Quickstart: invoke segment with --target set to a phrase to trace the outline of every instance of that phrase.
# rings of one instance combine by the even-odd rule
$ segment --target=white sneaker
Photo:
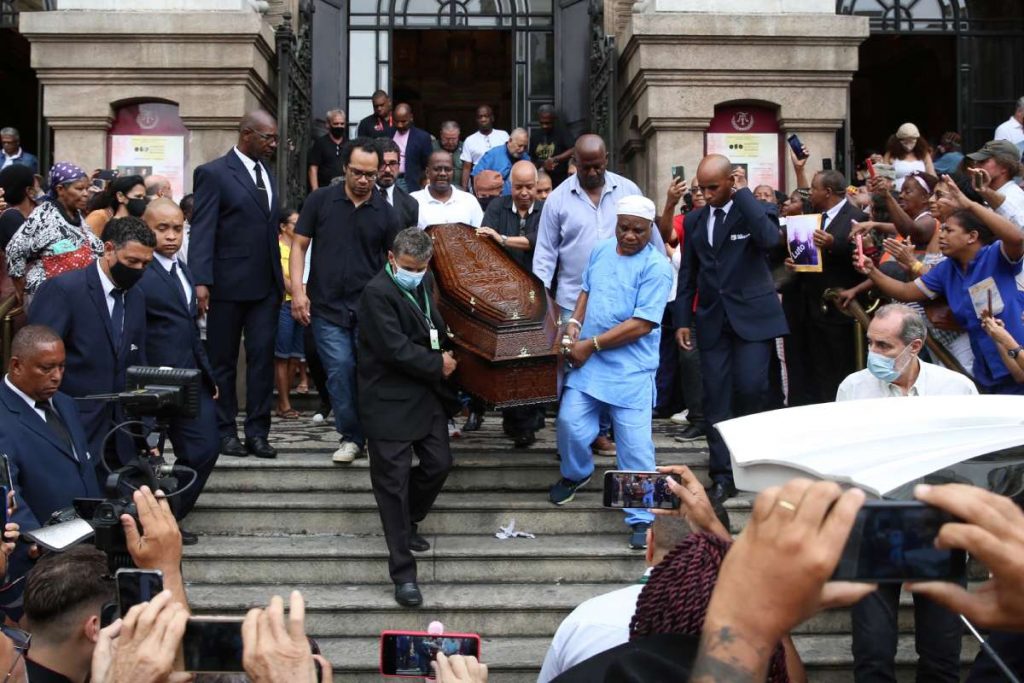
[[[690,424],[687,418],[688,414],[688,410],[684,409],[684,410],[678,413],[674,414],[670,417],[670,421],[679,424]]]
[[[315,423],[320,423],[324,422],[324,417],[321,413],[317,412],[319,413],[314,414],[312,418],[312,422]]]
[[[359,453],[361,449],[355,443],[346,441],[341,443],[340,447],[335,451],[332,457],[332,462],[336,463],[345,464],[353,462],[356,457]]]
[[[449,420],[448,427],[448,433],[450,438],[461,438],[462,432],[456,424],[454,420]]]

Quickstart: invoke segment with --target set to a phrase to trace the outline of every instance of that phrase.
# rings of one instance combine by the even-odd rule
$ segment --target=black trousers
[[[838,388],[841,382],[856,369],[854,354],[855,350],[854,327],[852,321],[841,321],[834,324],[817,322],[804,317],[803,321],[790,321],[790,334],[783,338],[789,382],[789,407],[835,401]]]
[[[895,662],[898,635],[897,614],[901,584],[880,584],[878,589],[852,607],[854,672],[855,683],[896,683]],[[914,595],[915,647],[918,657],[916,680],[920,683],[958,683],[963,629],[959,616],[921,595]]]
[[[416,562],[409,548],[409,539],[413,525],[420,523],[427,515],[441,490],[451,468],[452,462],[447,429],[449,422],[439,407],[433,419],[430,431],[424,438],[412,442],[368,439],[371,485],[377,504],[389,552],[389,571],[394,584],[416,581]],[[419,465],[412,467],[413,453],[419,458]]]
[[[217,418],[220,437],[237,435],[236,420],[238,409],[236,382],[239,345],[244,331],[246,358],[246,415],[244,433],[247,438],[268,437],[270,428],[274,381],[274,343],[281,298],[275,290],[264,299],[253,301],[229,301],[215,300],[211,302],[207,320],[207,349],[214,376],[220,392],[217,402]]]
[[[219,454],[219,439],[216,408],[215,402],[209,390],[204,386],[200,392],[199,414],[194,418],[175,418],[171,420],[167,435],[174,448],[176,462],[194,469],[197,474],[196,481],[184,492],[171,498],[173,510],[178,521],[183,519],[192,509],[215,465]],[[180,485],[188,484],[188,477],[181,475],[179,479]]]
[[[691,339],[694,348],[687,350],[679,347],[677,342],[673,339],[673,343],[676,347],[678,354],[678,374],[680,379],[678,383],[681,387],[684,404],[687,410],[687,419],[692,425],[706,431],[707,427],[704,416],[703,399],[703,383],[700,365],[700,352],[696,344],[696,332],[695,327],[691,326]]]

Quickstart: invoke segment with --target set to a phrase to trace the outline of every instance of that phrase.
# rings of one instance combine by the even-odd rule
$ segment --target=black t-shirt
[[[335,144],[328,133],[314,140],[307,161],[310,166],[317,166],[317,174],[318,186],[322,188],[328,186],[333,178],[343,174],[341,159],[341,152],[346,140]]]
[[[70,679],[35,662],[30,659],[26,658],[25,663],[26,672],[30,683],[72,683]]]
[[[549,133],[541,129],[536,129],[531,133],[529,155],[538,168],[543,168],[545,161],[551,157],[559,155],[572,148],[575,142],[572,136],[563,128],[556,126]],[[556,187],[567,178],[569,161],[568,160],[560,162],[554,170],[548,173],[552,178],[553,187]]]
[[[494,199],[488,206],[482,220],[482,225],[492,228],[502,235],[509,237],[522,236],[528,239],[530,247],[527,251],[507,248],[508,254],[528,271],[532,273],[532,265],[533,255],[539,229],[539,223],[544,201],[536,201],[531,213],[524,219],[513,209],[515,200],[510,196],[503,196]]]
[[[5,250],[8,243],[20,227],[26,220],[21,211],[13,207],[8,207],[0,216],[0,250]]]
[[[393,119],[390,115],[386,121],[382,121],[377,118],[375,114],[371,114],[360,121],[357,130],[358,137],[383,138],[392,138],[395,130],[393,124]]]
[[[345,328],[352,327],[360,295],[367,282],[383,268],[395,237],[402,227],[399,215],[378,192],[357,208],[346,195],[344,183],[313,191],[306,199],[295,230],[297,234],[311,238],[313,242],[307,293],[311,302],[311,314]]]

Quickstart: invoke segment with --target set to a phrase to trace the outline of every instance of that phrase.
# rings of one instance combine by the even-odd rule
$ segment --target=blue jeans
[[[557,423],[557,440],[561,461],[560,469],[563,477],[575,481],[579,481],[591,475],[595,469],[590,445],[598,434],[600,417],[609,416],[615,431],[618,467],[623,470],[650,471],[655,469],[655,455],[652,434],[652,408],[650,404],[636,408],[624,408],[604,403],[583,392],[567,387],[562,394]],[[644,509],[626,509],[625,514],[626,524],[651,523],[654,515]]]
[[[602,409],[600,413],[599,422],[599,433],[594,437],[601,436],[610,436],[612,424],[607,409]],[[573,309],[559,307],[559,324],[564,327],[572,316]],[[559,366],[559,374],[557,384],[559,395],[562,393],[564,379],[564,375],[566,366],[563,364]]]
[[[311,322],[318,351],[327,376],[327,386],[335,421],[336,429],[343,441],[350,441],[362,448],[365,441],[359,422],[357,408],[356,367],[356,328],[345,328],[313,315]]]

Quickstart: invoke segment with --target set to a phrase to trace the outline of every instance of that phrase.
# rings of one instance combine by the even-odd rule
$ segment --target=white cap
[[[618,200],[616,212],[619,215],[627,215],[640,217],[652,221],[656,218],[656,208],[654,203],[649,199],[641,195],[630,195]]]

